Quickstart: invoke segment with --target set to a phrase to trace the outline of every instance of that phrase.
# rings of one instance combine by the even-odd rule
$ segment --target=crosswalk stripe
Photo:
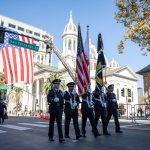
[[[27,130],[32,128],[28,128],[14,125],[3,125],[0,127],[3,127],[17,130],[21,130],[22,131],[23,130]]]
[[[0,130],[0,133],[5,133],[7,131]]]
[[[17,124],[24,125],[32,126],[39,127],[44,127],[42,128],[47,127],[48,127],[48,125],[38,124],[26,123],[19,123]]]
[[[42,122],[38,121],[40,122],[36,122],[34,123],[43,124],[49,124],[49,122]]]

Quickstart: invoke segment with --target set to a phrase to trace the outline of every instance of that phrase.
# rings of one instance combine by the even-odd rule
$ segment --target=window
[[[40,34],[36,32],[34,32],[34,35],[40,37]]]
[[[15,29],[16,27],[16,25],[9,23],[8,26]]]
[[[4,21],[1,20],[1,26],[4,26]]]
[[[26,29],[26,33],[32,34],[32,31],[28,29]]]
[[[71,44],[71,39],[69,39],[68,48],[68,50],[71,50],[72,42]]]
[[[74,41],[73,49],[75,52],[76,44],[75,39]]]
[[[18,26],[18,30],[23,31],[24,31],[24,28]]]

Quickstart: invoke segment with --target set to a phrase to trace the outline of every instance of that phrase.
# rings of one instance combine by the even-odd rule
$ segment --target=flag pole
[[[89,52],[88,50],[89,60],[89,64],[88,68],[89,74],[89,81],[90,79],[90,50],[89,43],[89,39],[88,40],[88,46]],[[87,37],[89,38],[89,29],[89,25],[87,25]],[[88,91],[91,87],[91,84],[88,85]]]

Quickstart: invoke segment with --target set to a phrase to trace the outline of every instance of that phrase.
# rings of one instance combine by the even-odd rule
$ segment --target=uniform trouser
[[[107,129],[106,118],[106,110],[103,109],[99,110],[95,110],[95,122],[97,127],[98,123],[100,116],[101,116],[102,123],[103,129],[103,133],[107,133]]]
[[[4,122],[4,113],[2,112],[0,112],[0,124]]]
[[[73,112],[71,113],[65,113],[65,135],[69,135],[69,129],[71,118],[73,119],[73,123],[75,131],[76,136],[77,138],[80,134],[80,132],[78,120],[78,112]]]
[[[55,114],[50,114],[49,126],[49,130],[48,135],[50,138],[53,138],[54,132],[54,125],[55,119],[56,119],[58,131],[59,139],[62,139],[63,138],[62,127],[62,113],[57,113]]]
[[[94,118],[94,114],[93,111],[82,111],[82,134],[85,135],[86,133],[86,129],[85,131],[86,126],[87,118],[89,118],[90,123],[92,127],[93,132],[95,135],[99,133],[98,132]]]
[[[109,111],[108,109],[108,112],[106,120],[106,125],[108,126],[110,120],[112,115],[113,115],[115,123],[116,129],[116,131],[120,131],[120,126],[118,118],[118,111],[116,110]]]

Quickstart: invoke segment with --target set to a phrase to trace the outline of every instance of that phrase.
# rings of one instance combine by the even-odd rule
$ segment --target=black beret
[[[54,84],[58,84],[62,81],[60,79],[56,79],[51,82]]]
[[[107,88],[115,87],[114,86],[114,84],[110,84]]]
[[[68,87],[72,87],[76,84],[74,82],[70,82],[68,83],[67,84]]]

